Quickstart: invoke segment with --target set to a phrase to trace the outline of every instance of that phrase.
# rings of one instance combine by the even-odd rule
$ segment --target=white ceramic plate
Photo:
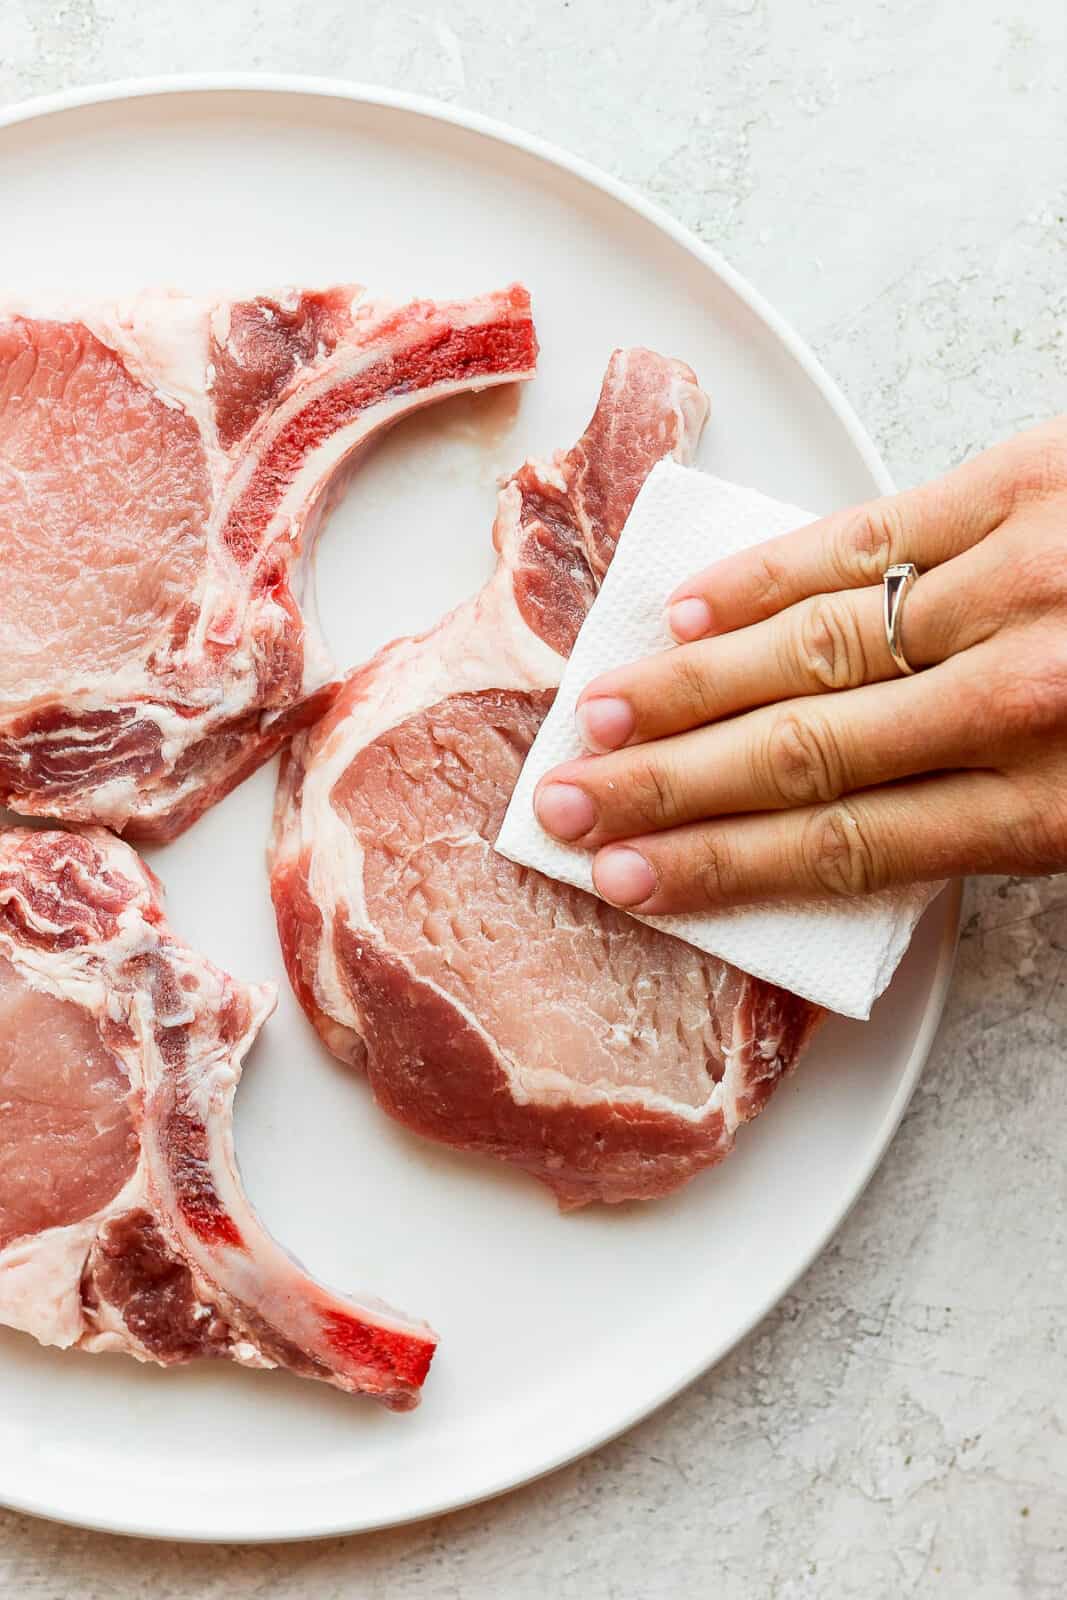
[[[869,1026],[834,1021],[729,1162],[666,1203],[559,1217],[547,1192],[525,1177],[418,1142],[377,1113],[364,1087],[326,1056],[286,989],[262,867],[274,772],[263,771],[152,862],[166,883],[174,926],[237,975],[278,980],[282,1004],[254,1053],[238,1101],[237,1143],[248,1190],[277,1236],[332,1284],[367,1287],[434,1322],[443,1339],[419,1411],[399,1417],[309,1382],[207,1364],[166,1374],[125,1360],[45,1351],[16,1333],[0,1332],[0,1498],[10,1505],[101,1528],[201,1539],[266,1539],[372,1528],[452,1508],[518,1484],[588,1450],[656,1407],[728,1350],[777,1300],[824,1245],[874,1170],[901,1116],[931,1042],[952,966],[959,898],[946,894],[926,916],[900,973]],[[149,282],[240,289],[357,278],[390,295],[470,293],[520,276],[531,288],[543,351],[539,376],[514,403],[496,396],[428,413],[397,429],[352,485],[322,544],[318,589],[327,633],[342,665],[358,662],[390,636],[425,626],[479,583],[488,568],[494,474],[572,440],[588,415],[611,347],[640,341],[690,360],[715,398],[701,464],[817,510],[890,486],[875,451],[842,397],[785,325],[722,262],[660,213],[577,161],[481,119],[397,96],[303,79],[132,83],[18,108],[0,124],[0,188],[4,201],[3,290],[123,291]]]

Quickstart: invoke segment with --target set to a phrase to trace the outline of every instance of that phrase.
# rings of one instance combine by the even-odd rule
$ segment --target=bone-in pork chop
[[[251,1367],[282,1367],[405,1410],[415,1405],[436,1344],[431,1330],[372,1300],[343,1298],[313,1281],[266,1232],[242,1191],[234,1156],[230,1116],[243,1057],[276,1000],[272,988],[243,986],[178,941],[167,927],[156,881],[129,847],[103,829],[74,834],[14,829],[0,832],[0,1322],[32,1334],[44,1344],[129,1355],[166,1366],[200,1357],[224,1357]]]
[[[327,716],[291,746],[279,785],[271,886],[289,975],[307,1014],[334,1053],[365,1069],[378,1103],[408,1127],[445,1143],[512,1161],[548,1183],[564,1206],[662,1196],[729,1152],[737,1126],[757,1113],[802,1048],[820,1013],[812,1005],[636,921],[593,897],[500,858],[492,848],[515,782],[640,485],[659,458],[689,459],[708,406],[689,368],[643,349],[613,357],[594,417],[576,447],[550,464],[528,463],[503,487],[494,530],[498,567],[484,590],[422,638],[399,640],[351,676]]]
[[[51,315],[0,307],[0,543],[4,556],[0,603],[0,802],[24,814],[104,824],[142,840],[170,839],[274,752],[290,731],[324,711],[337,687],[336,673],[303,603],[314,536],[331,478],[372,437],[414,408],[449,395],[531,376],[537,354],[527,294],[518,287],[457,304],[419,302],[391,311],[349,287],[230,303],[151,293],[118,305],[76,308]]]

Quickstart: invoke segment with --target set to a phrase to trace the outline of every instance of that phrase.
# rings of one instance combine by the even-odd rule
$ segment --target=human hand
[[[711,909],[756,900],[865,893],[894,885],[968,873],[1043,873],[1067,868],[1067,416],[995,447],[929,485],[841,512],[711,566],[672,595],[667,616],[678,647],[603,675],[587,685],[578,702],[579,727],[590,755],[552,770],[538,785],[534,808],[549,833],[597,851],[592,873],[604,899],[649,914]],[[902,677],[890,654],[883,625],[883,573],[903,561],[921,570],[901,609],[901,647],[916,675]]]

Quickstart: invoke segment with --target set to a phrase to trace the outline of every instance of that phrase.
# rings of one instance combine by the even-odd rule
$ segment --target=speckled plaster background
[[[970,887],[960,964],[939,1042],[905,1123],[872,1186],[830,1249],[784,1302],[728,1360],[655,1418],[585,1461],[498,1502],[396,1533],[288,1547],[180,1547],[107,1538],[0,1513],[0,1594],[46,1600],[387,1597],[391,1600],[587,1600],[703,1596],[724,1600],[906,1600],[1059,1600],[1067,1591],[1067,881],[990,881]],[[0,102],[119,75],[234,68],[342,75],[429,93],[547,134],[649,193],[730,257],[808,338],[866,419],[899,483],[913,482],[1067,403],[1067,5],[1046,0],[473,0],[415,5],[363,0],[215,0],[206,8],[167,0],[0,0]]]

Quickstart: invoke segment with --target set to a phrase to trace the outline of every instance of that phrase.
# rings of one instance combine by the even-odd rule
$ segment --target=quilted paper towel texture
[[[638,496],[598,596],[578,636],[555,701],[531,749],[514,792],[496,846],[505,857],[592,893],[591,853],[553,839],[536,822],[532,801],[536,784],[550,768],[583,753],[573,717],[579,693],[598,673],[672,646],[663,621],[663,602],[679,583],[713,561],[815,520],[811,513],[693,469],[666,462],[656,465]],[[942,885],[924,885],[853,900],[770,904],[698,914],[681,914],[640,919],[741,968],[846,1016],[865,1019],[904,955],[919,916]]]

